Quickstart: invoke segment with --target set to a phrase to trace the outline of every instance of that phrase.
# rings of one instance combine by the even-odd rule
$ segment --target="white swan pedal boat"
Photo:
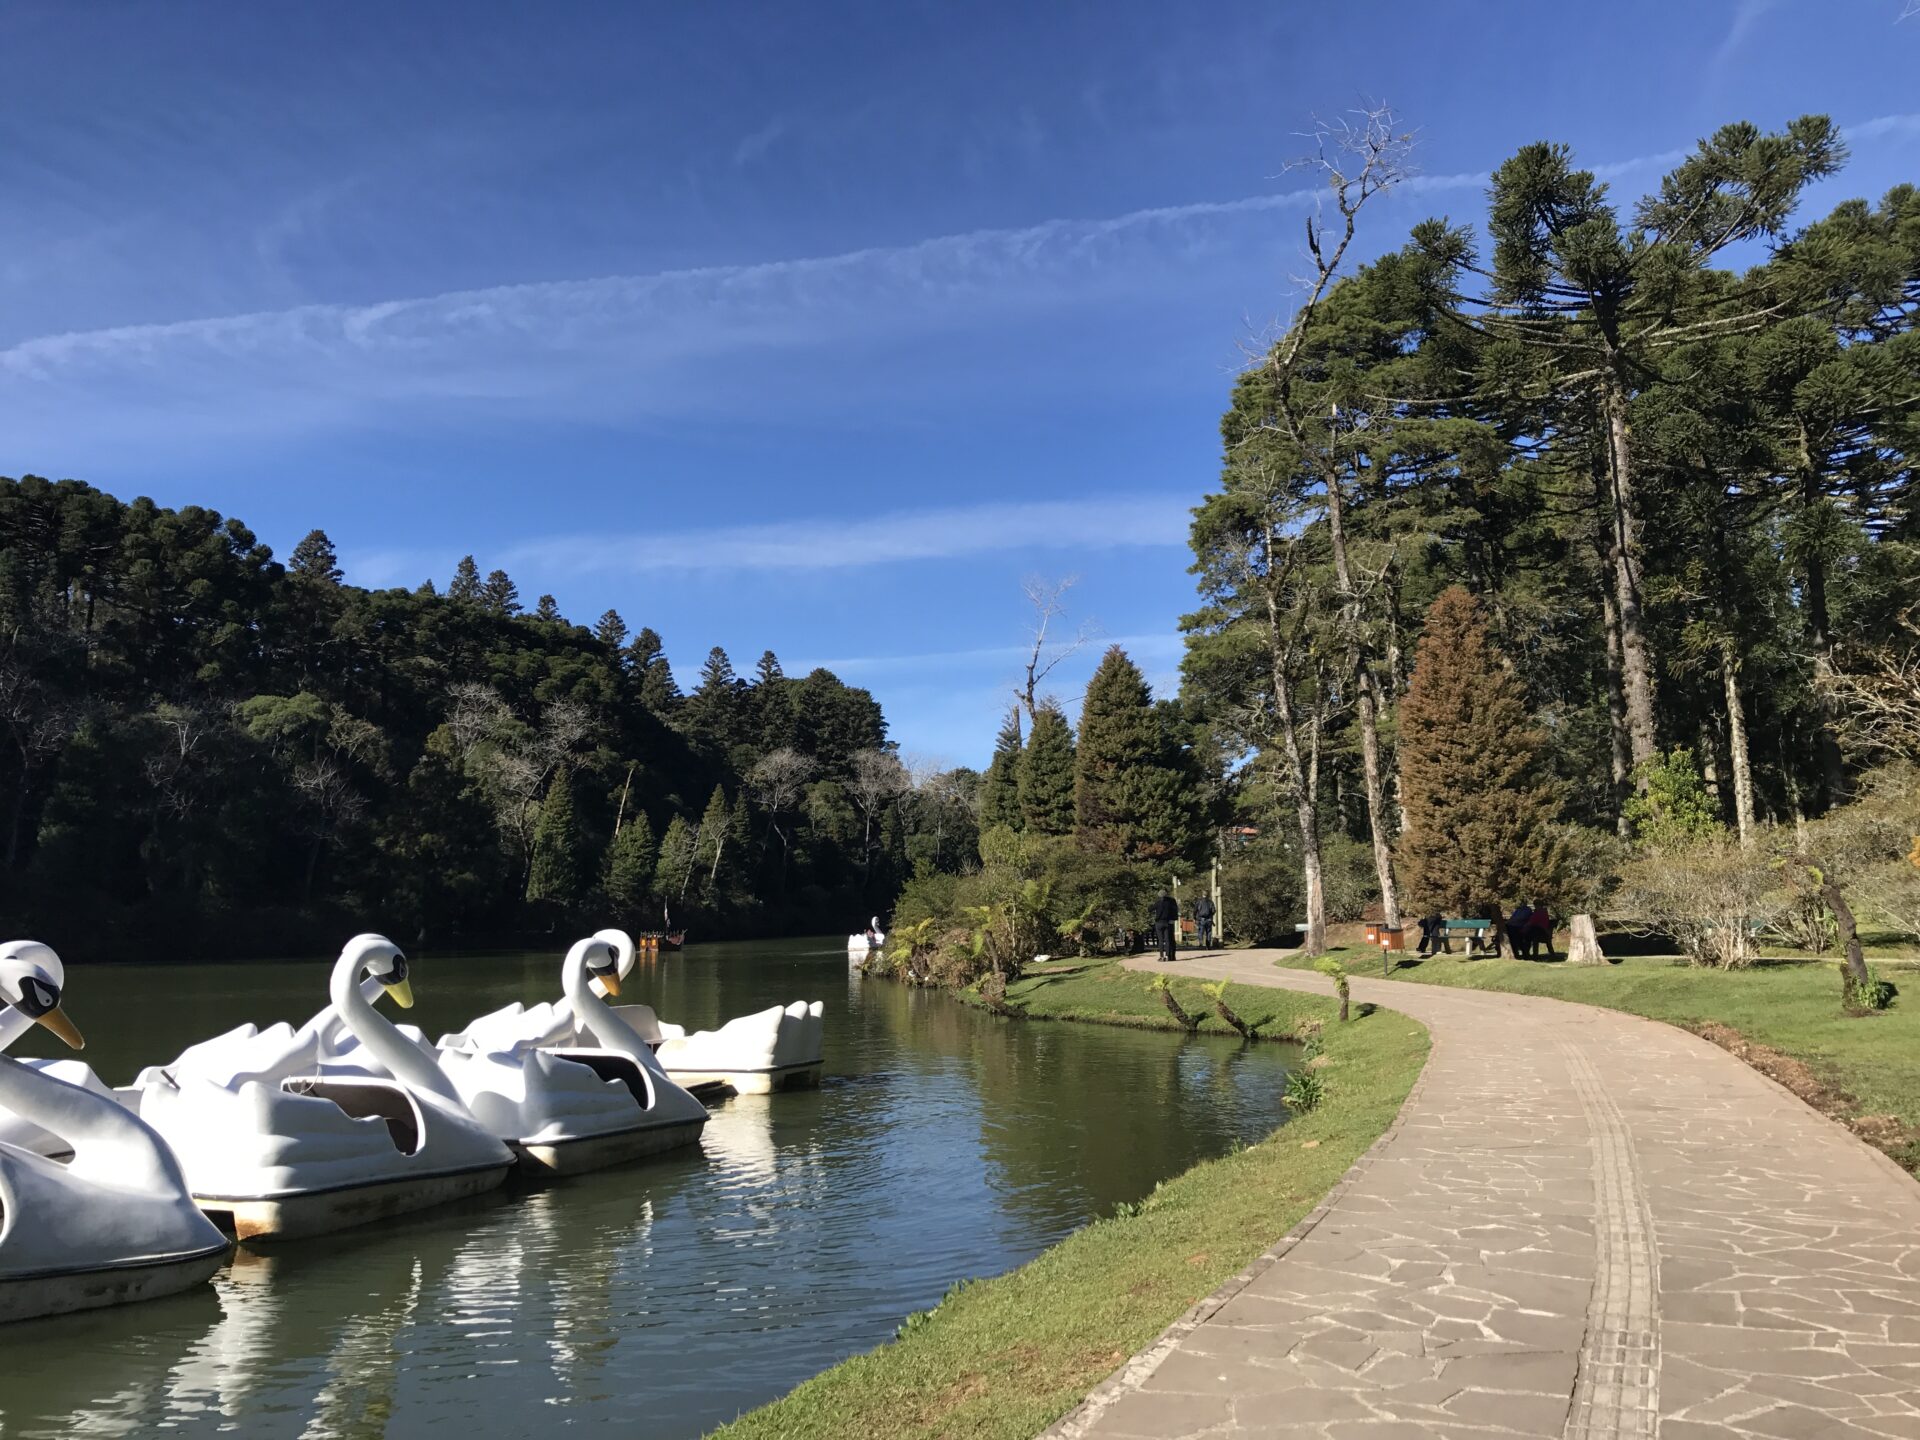
[[[478,1119],[509,1142],[530,1168],[567,1175],[622,1163],[696,1142],[709,1117],[705,1105],[672,1077],[652,1049],[598,993],[599,987],[617,995],[619,956],[608,940],[596,935],[574,943],[562,965],[562,987],[569,1016],[581,1021],[548,1044],[482,1027],[442,1037],[436,1048],[441,1066]]]
[[[405,957],[391,941],[370,933],[350,940],[333,968],[330,989],[334,1012],[358,1048],[386,1074],[330,1073],[319,1063],[321,1025],[239,1030],[194,1047],[171,1066],[144,1071],[131,1098],[143,1118],[174,1148],[197,1204],[211,1215],[228,1220],[241,1239],[314,1235],[377,1221],[483,1193],[500,1185],[514,1165],[515,1154],[468,1111],[452,1083],[417,1044],[376,1011],[358,984],[363,972],[404,1007],[412,1005]]]
[[[162,1139],[97,1082],[87,1087],[58,1077],[47,1062],[25,1062],[0,1054],[0,1113],[71,1156],[64,1164],[17,1145],[0,1143],[0,1321],[22,1320],[175,1294],[209,1280],[229,1255],[230,1243],[196,1206],[180,1166]],[[38,942],[16,941],[0,947],[0,1052],[37,1022],[77,1049],[85,1043],[59,1007],[65,972],[55,952]]]
[[[661,1021],[651,1007],[643,1004],[607,1005],[600,997],[603,992],[615,995],[634,967],[637,952],[627,932],[609,927],[589,938],[610,948],[616,960],[614,970],[598,969],[585,976],[578,994],[571,987],[559,1002],[524,1006],[517,1002],[477,1018],[462,1032],[440,1038],[441,1050],[528,1045],[568,1053],[570,1047],[599,1045],[625,1048],[637,1039],[658,1070],[689,1091],[728,1090],[741,1094],[762,1094],[817,1085],[821,1076],[824,1027],[822,1002],[795,1002],[734,1018],[715,1030],[689,1033],[681,1026]]]

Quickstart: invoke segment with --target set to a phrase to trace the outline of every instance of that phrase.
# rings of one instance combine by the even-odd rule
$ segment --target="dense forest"
[[[444,588],[369,590],[345,584],[326,535],[310,533],[281,564],[242,523],[201,508],[123,502],[83,483],[28,477],[0,484],[0,931],[43,936],[66,953],[107,957],[304,953],[361,928],[431,945],[499,945],[585,922],[689,926],[699,935],[848,930],[889,900],[914,865],[934,869],[975,853],[971,772],[907,773],[872,695],[823,671],[789,679],[769,652],[746,680],[716,648],[683,695],[655,633],[608,611],[590,628],[568,622],[548,595],[525,610],[510,577],[463,560]]]
[[[1429,219],[1373,264],[1344,264],[1372,199],[1406,179],[1407,137],[1382,113],[1322,135],[1328,205],[1308,229],[1307,293],[1285,332],[1237,382],[1225,417],[1222,479],[1197,512],[1192,536],[1203,606],[1187,619],[1186,697],[1238,768],[1237,802],[1292,887],[1314,947],[1361,894],[1397,918],[1404,875],[1401,721],[1423,615],[1449,586],[1471,592],[1504,668],[1495,686],[1536,734],[1550,805],[1527,790],[1529,812],[1561,827],[1561,897],[1593,904],[1649,846],[1689,838],[1781,862],[1768,836],[1793,835],[1882,782],[1887,764],[1914,756],[1920,579],[1914,469],[1920,422],[1920,190],[1902,184],[1875,203],[1855,199],[1796,229],[1802,192],[1843,167],[1842,139],[1824,117],[1805,117],[1773,134],[1734,124],[1711,136],[1631,208],[1558,144],[1527,145],[1493,173],[1481,224]]]

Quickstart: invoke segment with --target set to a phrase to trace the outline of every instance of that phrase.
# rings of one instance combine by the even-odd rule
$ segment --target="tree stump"
[[[1605,964],[1605,958],[1598,941],[1592,916],[1588,914],[1577,914],[1572,916],[1568,955],[1568,964]]]

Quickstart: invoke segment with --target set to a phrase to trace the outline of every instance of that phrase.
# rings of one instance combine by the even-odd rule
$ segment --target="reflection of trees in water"
[[[999,1025],[1005,1040],[981,1042],[978,1081],[983,1100],[982,1148],[1012,1211],[1038,1226],[1053,1228],[1077,1205],[1084,1217],[1104,1213],[1122,1201],[1138,1200],[1158,1183],[1205,1157],[1224,1152],[1236,1138],[1255,1139],[1285,1119],[1279,1098],[1284,1082],[1284,1054],[1277,1048],[1248,1047],[1231,1041],[1129,1033],[1046,1022]]]

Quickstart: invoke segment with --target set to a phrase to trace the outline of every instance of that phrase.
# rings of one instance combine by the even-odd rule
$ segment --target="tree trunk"
[[[1756,827],[1750,753],[1744,710],[1738,683],[1737,664],[1731,645],[1722,648],[1722,667],[1726,698],[1729,749],[1738,836],[1743,847],[1752,847]]]
[[[1816,866],[1814,861],[1804,855],[1796,858],[1819,875],[1821,895],[1835,918],[1844,954],[1843,966],[1848,982],[1846,988],[1849,992],[1864,991],[1870,980],[1858,934],[1855,917],[1831,869],[1824,866]]]
[[[1384,920],[1388,928],[1399,929],[1402,923],[1393,870],[1389,831],[1393,824],[1384,795],[1380,762],[1375,703],[1375,683],[1370,671],[1363,665],[1360,672],[1359,701],[1363,763],[1368,819],[1377,876],[1381,891]]]
[[[1597,538],[1602,569],[1600,588],[1606,659],[1606,691],[1611,747],[1611,796],[1617,831],[1623,839],[1628,837],[1629,827],[1623,808],[1632,768],[1624,695],[1618,610],[1613,591],[1613,543]]]
[[[1719,742],[1707,717],[1703,712],[1699,720],[1697,745],[1703,786],[1723,825],[1730,814],[1720,778]]]
[[[1840,752],[1831,722],[1831,691],[1824,682],[1832,675],[1831,649],[1832,639],[1824,558],[1811,552],[1805,558],[1804,612],[1808,628],[1815,682],[1815,745],[1829,809],[1845,797],[1845,781]],[[1820,481],[1804,421],[1798,427],[1798,443],[1802,505],[1809,509],[1822,500]]]
[[[1807,821],[1798,780],[1794,772],[1782,731],[1776,731],[1776,750],[1789,806],[1790,816],[1794,827],[1796,846],[1804,847],[1807,839]]]
[[[1287,769],[1286,778],[1295,798],[1295,813],[1300,834],[1307,927],[1303,944],[1305,954],[1321,954],[1326,944],[1324,888],[1319,837],[1318,793],[1318,735],[1313,736],[1311,767],[1302,751],[1295,713],[1291,669],[1285,651],[1284,629],[1276,599],[1269,589],[1266,598],[1268,609],[1271,677]]]
[[[1640,525],[1635,508],[1628,413],[1628,394],[1622,358],[1615,354],[1604,374],[1613,538],[1614,580],[1620,637],[1622,674],[1630,755],[1637,788],[1647,784],[1643,768],[1657,758],[1656,712],[1650,656],[1641,604],[1640,565]]]
[[[1389,819],[1381,779],[1375,682],[1370,666],[1369,646],[1365,643],[1360,595],[1354,583],[1345,534],[1343,485],[1337,460],[1330,460],[1323,472],[1333,564],[1342,599],[1352,666],[1358,677],[1358,708],[1361,732],[1367,819],[1386,924],[1398,929],[1400,917],[1392,866]]]
[[[1604,954],[1599,944],[1592,915],[1583,913],[1572,916],[1568,955],[1568,964],[1594,965],[1606,963]]]

